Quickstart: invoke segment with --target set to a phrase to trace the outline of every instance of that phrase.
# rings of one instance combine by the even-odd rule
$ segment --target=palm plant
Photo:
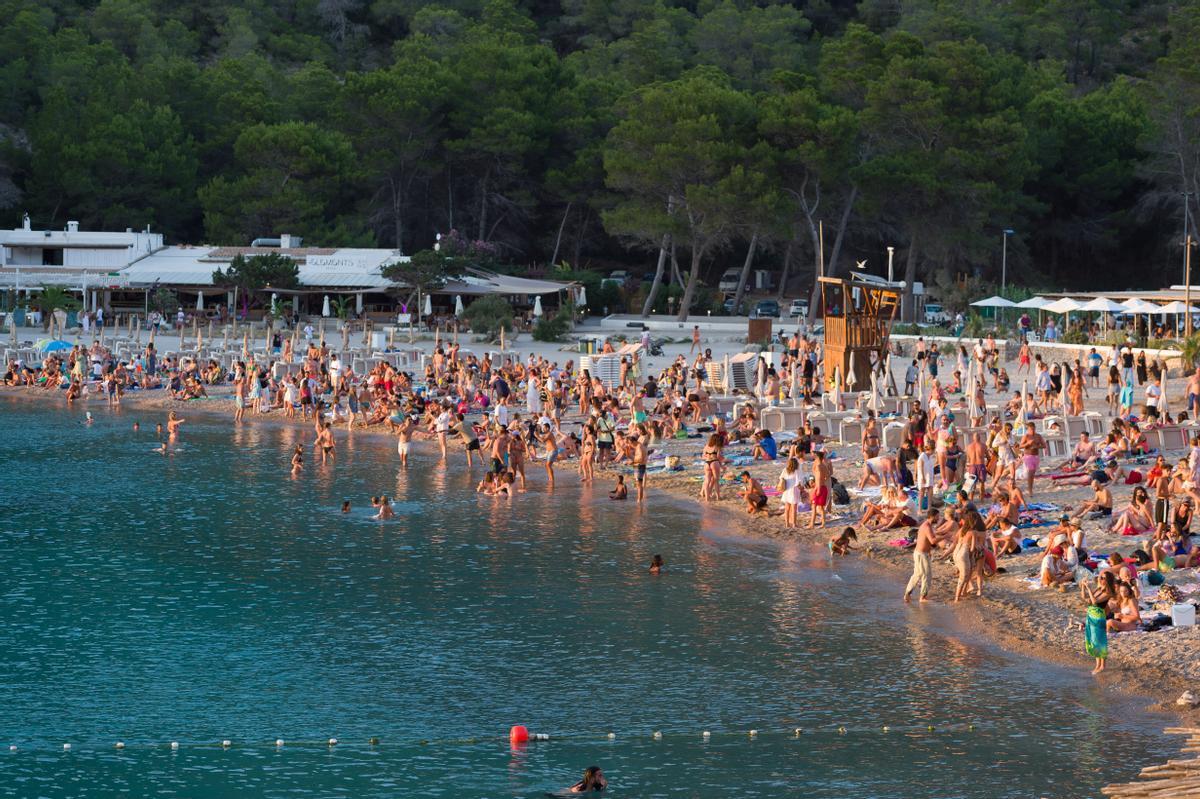
[[[1198,361],[1200,361],[1200,331],[1189,337],[1185,338],[1180,345],[1181,359],[1184,366],[1189,371],[1196,366]]]
[[[44,313],[49,313],[57,309],[67,311],[76,310],[81,307],[80,301],[70,294],[66,287],[59,285],[43,285],[40,291],[39,302]]]

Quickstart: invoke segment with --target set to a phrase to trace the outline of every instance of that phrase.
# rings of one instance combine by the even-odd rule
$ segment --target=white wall
[[[63,251],[63,265],[67,267],[74,267],[78,268],[109,267],[116,269],[126,266],[131,261],[128,249],[106,249],[68,248]]]

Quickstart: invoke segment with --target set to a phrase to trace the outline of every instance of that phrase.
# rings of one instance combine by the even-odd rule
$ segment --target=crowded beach
[[[468,342],[447,332],[378,350],[324,324],[242,331],[234,340],[183,329],[146,340],[142,328],[99,328],[89,340],[15,341],[2,377],[6,394],[32,396],[90,413],[125,405],[144,424],[164,424],[163,455],[186,433],[183,413],[217,413],[236,425],[268,421],[311,428],[310,444],[279,454],[280,467],[302,480],[306,469],[336,469],[339,438],[367,435],[396,450],[397,467],[469,470],[482,501],[519,503],[524,492],[553,491],[566,480],[589,486],[596,502],[692,501],[723,509],[737,533],[808,541],[826,548],[830,560],[864,555],[910,578],[898,580],[897,601],[972,606],[986,628],[1081,662],[1086,653],[1096,674],[1115,664],[1157,667],[1183,680],[1197,676],[1193,605],[1200,592],[1200,550],[1191,538],[1200,472],[1200,372],[1184,374],[1178,361],[1124,344],[1079,348],[1075,355],[1052,361],[1015,326],[1008,341],[989,336],[952,342],[893,336],[879,370],[862,377],[830,373],[827,346],[800,322],[757,353],[738,341],[706,337],[699,325],[677,341],[657,342],[645,330],[626,341],[608,338],[588,355],[577,346],[514,341]],[[390,497],[373,497],[379,518],[389,518]]]

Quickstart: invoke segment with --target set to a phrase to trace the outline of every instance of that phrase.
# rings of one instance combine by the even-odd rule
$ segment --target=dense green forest
[[[27,210],[38,227],[62,227],[69,217],[92,229],[155,228],[174,242],[245,243],[256,236],[290,232],[313,244],[429,248],[436,233],[457,230],[509,263],[537,270],[554,263],[614,267],[685,283],[689,272],[711,282],[727,268],[751,264],[810,281],[823,233],[826,271],[843,272],[859,259],[881,274],[888,244],[896,248],[896,274],[947,286],[960,278],[999,282],[1003,230],[1008,229],[1008,283],[1019,286],[1124,287],[1181,282],[1185,214],[1194,233],[1200,186],[1200,4],[1144,0],[444,0],[0,0],[0,221],[14,227]]]

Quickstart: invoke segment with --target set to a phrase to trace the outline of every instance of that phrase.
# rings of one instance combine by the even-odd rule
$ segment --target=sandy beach
[[[1004,572],[987,580],[982,600],[972,598],[954,606],[964,621],[1005,648],[1083,669],[1091,663],[1083,648],[1083,633],[1074,625],[1083,619],[1085,608],[1074,585],[1063,592],[1040,588],[1027,578],[1036,576],[1042,552],[1034,550],[1002,558]],[[1194,655],[1200,642],[1200,627],[1166,628],[1157,631],[1111,634],[1109,669],[1097,678],[1106,686],[1152,696],[1161,709],[1177,710],[1175,699],[1200,678],[1200,663]],[[858,528],[860,551],[849,556],[868,559],[885,579],[896,584],[897,601],[912,563],[911,550],[887,543],[903,536],[903,530],[869,531],[858,525],[863,500],[853,496],[850,506],[835,506],[827,529],[785,529],[776,497],[771,497],[771,517],[748,518],[734,484],[723,486],[722,501],[708,504],[723,511],[733,534],[756,538],[794,539],[821,547],[833,532],[851,524]],[[678,501],[699,502],[702,438],[655,441],[654,454],[679,457],[682,470],[667,472],[652,467],[648,484],[649,502],[663,493]],[[170,410],[232,419],[234,406],[229,386],[209,387],[210,398],[183,402],[172,400],[162,392],[127,392],[121,406],[125,415],[144,414],[143,424],[156,422]],[[1054,486],[1050,480],[1037,479],[1034,499],[1064,509],[1076,506],[1092,493],[1086,486]],[[827,449],[837,453],[834,463],[836,478],[851,488],[857,484],[862,467],[859,446],[830,443]],[[1091,552],[1132,551],[1141,541],[1109,533],[1100,522],[1084,522]],[[954,566],[948,562],[935,562],[931,600],[941,604],[952,600],[955,581]],[[532,352],[558,362],[579,358],[576,349],[519,341],[511,346],[525,356]],[[727,471],[731,475],[745,469],[766,486],[774,486],[783,465],[779,462],[756,461]],[[64,392],[3,386],[1,394],[39,402],[65,404]],[[1168,582],[1181,590],[1187,599],[1200,598],[1200,580],[1193,569],[1169,573]],[[284,419],[281,413],[247,414],[245,424],[298,425],[311,428],[311,422]],[[334,435],[395,440],[383,429],[356,429],[349,434],[341,424]],[[669,344],[664,356],[651,359],[644,372],[654,373],[673,359],[681,347]],[[76,402],[75,409],[103,413],[108,408],[96,392],[88,402]],[[618,469],[597,467],[597,487],[608,490]],[[704,341],[718,353],[741,350],[738,341]],[[1132,487],[1116,486],[1113,493],[1117,511],[1125,505]],[[461,444],[452,443],[448,468],[463,467]],[[530,468],[531,491],[544,491],[542,469]],[[1101,410],[1103,390],[1091,389],[1088,408]],[[574,463],[560,464],[559,480],[575,480]],[[750,445],[730,445],[725,456],[748,456]],[[575,429],[580,417],[570,412],[563,420],[564,429]],[[417,440],[418,448],[437,450],[430,440]],[[1057,521],[1058,511],[1041,514],[1047,520]],[[428,351],[433,349],[432,339],[418,343]],[[911,612],[918,617],[924,610],[914,603]],[[800,513],[801,524],[807,524],[807,513]]]

